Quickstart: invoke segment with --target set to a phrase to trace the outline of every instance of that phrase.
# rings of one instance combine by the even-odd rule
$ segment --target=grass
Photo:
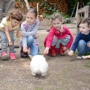
[[[85,64],[84,66],[87,68],[90,68],[90,65]]]
[[[68,71],[66,70],[62,70],[63,73],[66,73]]]
[[[68,83],[68,80],[66,79],[62,79],[61,82],[64,83]]]
[[[77,49],[74,53],[76,56],[78,53]],[[85,55],[89,55],[89,52],[85,52],[84,56]]]

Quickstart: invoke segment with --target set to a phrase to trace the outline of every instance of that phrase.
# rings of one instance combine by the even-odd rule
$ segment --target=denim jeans
[[[27,39],[27,46],[29,47],[30,51],[30,55],[34,56],[38,54],[38,48],[39,50],[38,46],[35,46],[34,43],[34,38],[32,36],[28,36]]]
[[[2,52],[7,52],[7,45],[8,43],[7,38],[4,32],[2,31],[0,31],[1,43],[2,48]],[[9,48],[10,53],[14,52],[14,31],[12,30],[13,31],[9,31],[10,36],[12,43],[11,47],[10,45]]]
[[[80,40],[78,44],[77,51],[78,49],[78,55],[81,56],[85,54],[87,52],[89,52],[90,54],[90,47],[87,46],[87,44],[88,42],[83,41],[85,40]]]

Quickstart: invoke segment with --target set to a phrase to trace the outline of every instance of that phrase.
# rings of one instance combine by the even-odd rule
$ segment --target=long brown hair
[[[11,10],[10,10],[7,16],[7,21],[9,21],[11,19],[16,19],[18,21],[22,21],[23,20],[23,16],[20,10],[18,9],[13,9]]]

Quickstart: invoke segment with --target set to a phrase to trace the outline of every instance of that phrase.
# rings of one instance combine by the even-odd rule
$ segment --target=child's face
[[[10,19],[12,27],[18,26],[21,22],[16,20],[17,19]]]
[[[26,17],[26,21],[27,21],[29,25],[33,25],[34,21],[35,23],[36,18],[34,13],[27,13]]]
[[[54,27],[58,30],[62,29],[61,28],[62,23],[58,18],[52,21],[53,27]]]
[[[79,26],[79,31],[83,34],[88,34],[89,30],[89,28],[87,24],[88,23],[81,23]]]

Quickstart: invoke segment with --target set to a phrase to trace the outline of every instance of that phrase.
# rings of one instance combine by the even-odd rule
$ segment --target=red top
[[[69,49],[72,44],[73,40],[73,37],[71,33],[67,27],[63,26],[63,32],[61,32],[58,30],[57,30],[53,27],[52,26],[49,32],[44,41],[44,45],[45,47],[49,47],[49,49],[52,43],[53,38],[54,36],[58,39],[62,39],[66,37],[68,35],[70,35],[70,40],[67,44],[66,47]]]

